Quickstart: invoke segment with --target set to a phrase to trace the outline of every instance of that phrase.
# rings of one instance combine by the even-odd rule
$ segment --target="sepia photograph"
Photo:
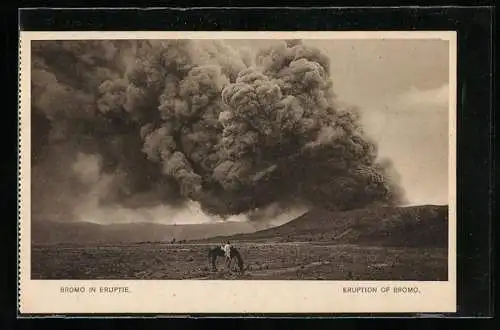
[[[24,147],[29,186],[25,188],[29,203],[21,237],[27,280],[161,280],[208,283],[212,280],[232,282],[300,283],[304,281],[415,281],[449,283],[455,271],[450,248],[454,228],[453,191],[454,170],[450,145],[454,144],[454,94],[452,40],[447,36],[411,38],[411,32],[399,37],[361,37],[337,36],[314,38],[314,34],[260,34],[256,37],[206,33],[200,36],[143,37],[103,35],[92,38],[33,38],[22,51],[29,79],[25,112],[29,125]]]
[[[105,40],[33,41],[31,62],[32,170],[32,279],[212,279],[447,280],[448,216],[448,42],[436,40],[183,40]]]

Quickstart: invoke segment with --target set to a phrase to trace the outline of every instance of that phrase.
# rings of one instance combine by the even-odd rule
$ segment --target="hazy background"
[[[314,46],[330,59],[330,71],[334,92],[341,102],[359,107],[365,130],[377,143],[380,158],[390,158],[400,177],[400,183],[405,191],[405,197],[409,204],[448,204],[448,116],[449,50],[448,41],[432,40],[302,40],[303,44]],[[137,205],[109,204],[105,207],[99,204],[99,195],[113,185],[112,181],[118,175],[104,176],[99,160],[92,154],[79,154],[74,157],[74,145],[66,144],[58,151],[52,152],[43,165],[33,167],[32,178],[38,178],[38,185],[32,187],[32,199],[39,208],[33,207],[34,217],[65,221],[72,220],[68,208],[79,216],[79,220],[103,223],[119,222],[208,223],[219,220],[202,212],[197,202],[180,203],[178,207],[149,203],[155,193],[138,196],[134,199]],[[106,64],[88,66],[86,55],[77,48],[61,48],[50,44],[38,48],[38,71],[35,80],[41,105],[44,109],[44,115],[52,115],[54,122],[58,122],[57,115],[67,116],[80,115],[84,118],[94,111],[93,96],[86,89],[94,83],[84,75],[93,78],[109,75],[106,71],[112,67],[113,59]],[[264,217],[276,225],[290,220],[306,211],[300,207],[296,209],[282,209],[271,205],[268,216],[264,209]],[[276,44],[277,40],[224,40],[224,43],[236,48],[251,48],[252,53],[259,48]],[[125,161],[129,158],[128,151],[138,147],[123,142],[126,151],[114,156]],[[70,177],[75,175],[89,187],[80,187],[71,182]],[[63,125],[54,125],[71,140],[72,132]],[[248,220],[246,216],[235,215],[226,220],[241,222]],[[222,58],[231,63],[231,52],[221,52]],[[170,55],[174,58],[183,56],[182,51],[176,53],[174,49]],[[94,56],[92,46],[88,46],[88,56]],[[202,48],[189,50],[196,53],[204,53]],[[69,58],[66,54],[73,56],[75,61],[63,62]],[[46,86],[57,86],[47,91],[43,91]],[[112,100],[118,94],[108,93]],[[79,99],[74,91],[81,91]],[[85,109],[86,104],[90,104],[92,109]],[[34,130],[33,135],[37,141],[37,134]],[[117,139],[117,151],[120,144]],[[66,89],[71,84],[73,89]]]
[[[334,84],[334,90],[340,99],[347,103],[359,106],[362,113],[366,131],[378,141],[380,155],[391,158],[401,177],[401,182],[406,192],[406,196],[410,204],[448,204],[448,126],[449,46],[448,41],[432,40],[303,40],[304,44],[311,45],[320,49],[331,58],[331,73]],[[234,47],[257,47],[273,44],[272,40],[226,40]]]

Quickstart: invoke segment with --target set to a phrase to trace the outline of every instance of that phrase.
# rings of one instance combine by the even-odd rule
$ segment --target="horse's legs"
[[[215,271],[213,272],[217,271],[216,265],[216,261],[217,257],[215,256],[213,256],[211,262],[212,260],[212,271]]]

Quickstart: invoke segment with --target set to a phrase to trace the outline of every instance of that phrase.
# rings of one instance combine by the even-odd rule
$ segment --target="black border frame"
[[[191,314],[187,315],[171,314],[160,315],[144,314],[67,314],[70,318],[91,317],[168,317],[176,316],[203,317],[373,317],[491,317],[493,312],[493,246],[494,142],[494,97],[493,93],[494,51],[493,35],[494,31],[494,7],[425,7],[315,8],[264,8],[146,9],[22,9],[19,13],[19,29],[26,31],[128,31],[133,30],[152,31],[156,30],[173,31],[222,31],[226,30],[249,31],[263,31],[368,30],[457,30],[458,63],[457,98],[458,103],[457,124],[457,269],[457,313],[424,315],[414,314],[210,314]],[[56,315],[20,314],[16,307],[18,318],[52,317]],[[18,296],[16,284],[16,301]]]

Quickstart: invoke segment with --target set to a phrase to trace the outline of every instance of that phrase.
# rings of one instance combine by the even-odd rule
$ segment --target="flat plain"
[[[32,244],[32,279],[199,279],[314,280],[390,280],[445,281],[448,275],[448,226],[446,206],[420,206],[406,208],[383,208],[334,213],[321,210],[311,211],[298,218],[280,226],[255,232],[173,242],[130,241],[124,242],[81,242],[77,245],[70,242],[63,242],[48,244]],[[233,269],[227,269],[219,257],[217,271],[211,271],[209,263],[208,250],[228,239],[239,250],[244,262],[244,272],[240,273]],[[66,229],[63,235],[69,235]]]
[[[32,276],[36,279],[166,279],[174,280],[185,279],[308,280],[447,280],[447,249],[437,248],[396,248],[334,244],[321,242],[255,243],[240,243],[236,244],[244,260],[245,273],[241,274],[234,270],[227,269],[220,258],[216,273],[209,270],[208,251],[210,244],[164,244],[158,243],[84,247],[34,247],[33,252]]]

